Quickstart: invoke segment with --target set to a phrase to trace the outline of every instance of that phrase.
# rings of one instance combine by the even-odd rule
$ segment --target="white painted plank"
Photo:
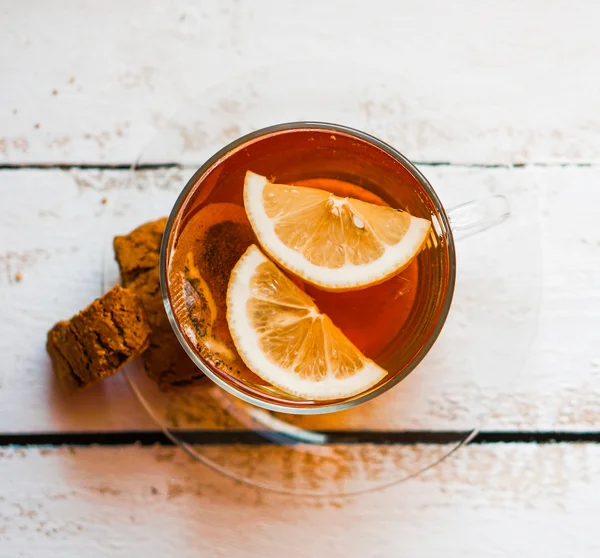
[[[111,378],[105,385],[71,399],[63,395],[51,372],[50,364],[45,352],[46,331],[58,320],[69,317],[102,293],[101,282],[104,244],[107,226],[108,205],[102,205],[102,197],[110,196],[110,192],[82,186],[74,177],[61,171],[12,171],[2,173],[0,192],[0,245],[0,314],[2,318],[0,349],[5,358],[0,374],[0,405],[3,409],[1,430],[59,430],[113,428],[151,427],[152,423],[132,397],[122,377]],[[21,273],[22,281],[16,282],[16,274]],[[31,420],[26,415],[39,417]],[[22,403],[14,405],[18,398]]]
[[[599,168],[519,169],[515,170],[429,167],[423,169],[449,206],[487,191],[506,192],[514,205],[513,230],[508,225],[459,243],[459,264],[462,275],[446,337],[442,337],[422,367],[388,394],[356,410],[318,423],[321,427],[438,429],[471,428],[574,430],[597,428],[600,423],[600,359],[596,328],[600,307],[597,272],[600,267],[600,231],[597,226]],[[0,350],[4,357],[0,375],[0,432],[16,432],[155,428],[132,396],[120,375],[70,400],[61,394],[53,380],[44,348],[46,330],[57,320],[67,318],[101,293],[105,249],[110,263],[111,232],[124,232],[147,219],[162,215],[191,170],[145,171],[130,183],[127,171],[22,170],[0,172]],[[524,231],[516,243],[544,249],[543,280],[536,276],[536,265],[518,266],[504,235]],[[531,329],[522,318],[535,309],[536,293],[544,293],[536,341],[530,346]],[[481,311],[472,314],[482,304],[491,321],[481,321]],[[536,250],[524,256],[536,263]],[[475,366],[479,362],[487,363],[485,370]],[[523,334],[517,340],[512,328]]]
[[[4,3],[0,20],[0,161],[11,163],[66,162],[132,162],[159,128],[184,105],[183,99],[194,99],[198,113],[188,112],[172,131],[180,138],[169,155],[181,160],[205,155],[238,134],[258,125],[289,118],[340,119],[383,135],[414,160],[491,163],[522,162],[600,162],[600,75],[595,69],[600,56],[599,3],[581,0],[568,7],[560,0],[473,4],[467,0],[449,3],[442,0],[400,3],[390,0],[373,0],[368,7],[342,0],[300,2],[261,0],[240,3],[234,0],[189,2],[174,7],[158,0],[121,2],[29,2]],[[226,86],[208,94],[205,89],[232,76],[238,88]],[[324,84],[331,73],[330,81],[349,80],[342,91],[332,91]],[[259,73],[248,79],[248,72],[257,67],[270,67],[269,78]],[[313,109],[295,110],[299,97]],[[299,68],[296,61],[308,62]]]
[[[112,448],[3,449],[0,455],[0,478],[5,479],[0,497],[0,555],[43,558],[84,553],[87,558],[173,555],[214,557],[287,556],[294,558],[319,556],[436,558],[440,556],[484,558],[543,555],[548,558],[598,556],[600,543],[596,533],[597,513],[600,508],[600,447],[596,445],[512,445],[470,446],[449,461],[415,479],[383,491],[350,498],[318,499],[283,496],[242,486],[190,461],[181,451],[168,448]]]

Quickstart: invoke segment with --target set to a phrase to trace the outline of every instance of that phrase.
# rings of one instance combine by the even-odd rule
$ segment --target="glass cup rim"
[[[376,398],[396,385],[410,374],[422,361],[436,341],[446,321],[451,305],[454,293],[456,278],[456,260],[455,243],[448,215],[436,192],[425,177],[409,159],[393,147],[368,133],[343,125],[317,121],[295,121],[263,127],[239,137],[219,150],[202,164],[198,170],[192,175],[178,196],[168,217],[160,246],[159,271],[161,294],[168,319],[176,337],[190,359],[208,378],[224,390],[245,402],[267,410],[290,414],[303,415],[331,413],[351,408]],[[314,407],[295,408],[284,405],[261,400],[239,390],[214,373],[198,354],[194,351],[181,331],[175,317],[168,292],[167,279],[167,254],[173,226],[189,194],[200,178],[232,151],[252,140],[279,132],[312,129],[325,130],[350,135],[378,147],[406,168],[426,191],[439,213],[447,239],[449,260],[449,272],[445,295],[440,314],[432,332],[415,357],[405,367],[403,371],[374,390],[349,400],[328,404],[324,402]]]

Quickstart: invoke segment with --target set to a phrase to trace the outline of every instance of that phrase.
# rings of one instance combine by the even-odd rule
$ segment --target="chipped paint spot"
[[[189,126],[181,127],[178,130],[179,134],[183,141],[183,149],[187,151],[191,151],[203,149],[208,143],[209,137],[203,127],[200,123],[195,123]]]
[[[67,136],[57,136],[52,138],[47,142],[47,146],[50,147],[63,147],[70,143],[71,142],[71,138]]]
[[[107,485],[102,485],[98,486],[89,486],[85,488],[90,491],[98,493],[102,495],[108,495],[117,496],[122,494],[122,491],[111,487]]]
[[[18,282],[23,279],[23,269],[31,269],[41,259],[48,260],[51,254],[43,249],[39,248],[20,252],[7,252],[0,255],[0,283],[2,283],[2,277],[6,277],[8,283]]]
[[[27,153],[29,149],[29,141],[23,136],[15,138],[12,141],[12,145],[14,149],[20,151],[24,153]]]
[[[168,486],[167,491],[167,497],[168,499],[172,499],[177,498],[184,495],[185,491],[184,487],[178,484],[172,483],[171,482]]]
[[[13,138],[0,138],[0,153],[6,154],[11,149],[24,153],[28,153],[30,145],[28,139],[24,136],[20,136]]]
[[[123,122],[117,124],[113,130],[103,130],[93,133],[86,133],[82,135],[83,139],[94,142],[99,148],[103,148],[107,146],[109,142],[113,141],[116,138],[122,138],[126,136],[130,127],[130,122]]]
[[[224,99],[219,103],[219,107],[223,110],[222,111],[228,114],[235,114],[239,113],[241,108],[241,104],[239,101],[228,99]]]
[[[157,447],[156,450],[155,457],[156,461],[161,462],[169,462],[173,461],[177,454],[177,449]]]
[[[235,125],[233,125],[223,129],[222,134],[225,138],[230,139],[234,139],[238,138],[241,134],[239,126]]]

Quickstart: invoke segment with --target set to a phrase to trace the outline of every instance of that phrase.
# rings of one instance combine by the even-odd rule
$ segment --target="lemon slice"
[[[245,178],[244,201],[249,220],[262,247],[275,261],[307,282],[326,290],[336,291],[355,290],[379,283],[402,271],[422,249],[428,237],[431,223],[427,220],[415,217],[404,211],[365,202],[349,197],[338,197],[324,190],[269,182],[267,178],[248,171]]]
[[[321,313],[311,298],[298,287],[253,244],[247,250],[232,270],[227,295],[227,320],[234,343],[242,359],[250,369],[264,380],[292,395],[311,400],[341,399],[363,392],[377,383],[386,375],[386,371],[362,354],[325,314]]]

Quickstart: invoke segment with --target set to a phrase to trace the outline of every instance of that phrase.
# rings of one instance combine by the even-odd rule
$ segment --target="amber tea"
[[[308,305],[313,303],[359,352],[388,373],[374,385],[341,401],[366,400],[402,378],[422,359],[439,333],[450,304],[454,280],[454,250],[446,216],[433,190],[422,176],[405,158],[383,143],[360,132],[328,124],[294,124],[273,127],[242,138],[216,155],[194,175],[178,201],[167,228],[164,275],[168,307],[179,338],[196,363],[223,387],[245,399],[264,407],[295,412],[318,408],[331,409],[341,400],[319,400],[295,395],[265,380],[261,370],[250,370],[238,351],[241,341],[234,341],[235,332],[227,317],[227,298],[232,270],[251,244],[260,247],[267,259],[274,259],[265,242],[260,243],[244,203],[244,187],[247,171],[267,177],[270,183],[315,189],[378,206],[400,209],[428,226],[426,239],[416,255],[398,272],[371,286],[341,292],[324,288],[313,281],[304,280],[287,265],[279,265],[294,291]],[[293,342],[280,335],[274,343],[282,346],[277,350],[292,352]],[[347,227],[365,228],[363,222],[355,216]],[[300,211],[303,206],[292,201],[290,212]],[[278,318],[269,314],[265,324]],[[337,212],[331,201],[327,208]],[[297,366],[301,377],[304,368]]]

